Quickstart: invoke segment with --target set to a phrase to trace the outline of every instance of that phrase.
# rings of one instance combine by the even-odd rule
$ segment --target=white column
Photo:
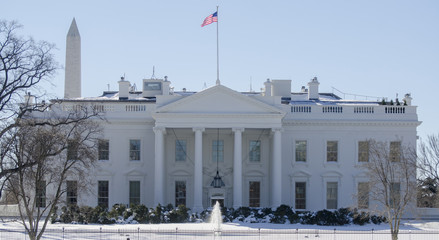
[[[157,206],[158,204],[165,205],[164,199],[165,193],[165,172],[164,149],[164,139],[165,127],[154,127],[153,130],[155,134],[155,166],[154,173],[155,171],[154,186],[154,206]]]
[[[272,200],[271,198],[272,207],[275,208],[281,205],[282,193],[282,152],[281,137],[281,133],[282,129],[280,128],[275,128],[271,130],[274,132],[273,141],[273,146],[272,169],[271,175],[272,179]]]
[[[238,208],[242,206],[242,133],[244,130],[244,128],[233,128],[232,130],[234,133],[234,154],[233,177],[233,208],[237,209]]]
[[[204,210],[202,203],[203,181],[203,175],[202,171],[203,167],[202,162],[202,133],[203,133],[205,129],[203,128],[192,128],[195,133],[195,147],[194,180],[194,205],[192,209],[195,212],[200,212]]]

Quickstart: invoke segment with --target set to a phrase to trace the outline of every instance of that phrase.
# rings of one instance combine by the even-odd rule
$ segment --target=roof
[[[319,93],[319,99],[315,99],[309,100],[307,92],[292,92],[290,98],[286,97],[282,97],[282,103],[292,105],[354,105],[359,104],[363,105],[367,104],[374,105],[379,105],[379,101],[361,100],[351,100],[343,99],[333,93]],[[116,102],[116,101],[123,102],[145,102],[156,103],[156,97],[142,97],[142,91],[130,91],[128,99],[119,99],[119,91],[104,91],[102,95],[97,97],[86,97],[67,99],[63,100],[69,102],[79,101],[83,101]],[[198,92],[192,91],[176,91],[172,93],[175,95],[186,97],[196,94]],[[259,96],[263,94],[260,92],[239,92],[243,95],[250,96]]]

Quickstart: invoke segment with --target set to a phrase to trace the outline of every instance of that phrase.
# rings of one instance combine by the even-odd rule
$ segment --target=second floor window
[[[338,142],[336,141],[327,141],[327,162],[337,162],[338,160]]]
[[[393,141],[395,142],[390,142],[390,161],[393,162],[400,162],[401,152],[401,142],[399,141]]]
[[[175,161],[185,161],[186,159],[186,149],[187,147],[186,140],[175,140]]]
[[[99,139],[98,144],[98,160],[109,160],[109,140],[103,139]]]
[[[215,161],[223,162],[224,160],[224,141],[222,140],[213,140],[212,143],[212,160]]]
[[[76,141],[72,140],[68,140],[67,143],[67,160],[78,160],[78,145]]]
[[[300,140],[295,142],[295,158],[296,162],[306,162],[307,154],[307,141]]]
[[[250,162],[260,162],[260,148],[261,142],[258,140],[251,140],[250,143],[250,153],[249,158]]]
[[[140,140],[130,140],[130,146],[129,144],[130,150],[130,155],[129,153],[130,160],[132,160],[136,161],[140,160],[140,155],[141,151],[140,146]]]
[[[367,141],[359,141],[358,144],[358,162],[369,162],[369,142]]]

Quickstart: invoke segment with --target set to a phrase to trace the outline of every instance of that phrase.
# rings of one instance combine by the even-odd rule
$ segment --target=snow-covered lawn
[[[222,225],[221,233],[215,233],[211,224],[205,223],[187,223],[183,224],[127,224],[101,225],[49,224],[43,239],[157,239],[179,239],[183,240],[214,239],[229,239],[244,240],[257,239],[265,240],[274,239],[278,240],[287,239],[300,239],[363,240],[372,240],[390,239],[389,228],[387,224],[375,225],[371,224],[363,226],[354,225],[330,227],[326,226],[293,224],[245,223],[226,223]],[[401,227],[400,240],[418,240],[439,239],[439,222],[427,221],[405,221]],[[2,222],[0,225],[0,239],[29,239],[25,236],[23,226],[18,222]]]

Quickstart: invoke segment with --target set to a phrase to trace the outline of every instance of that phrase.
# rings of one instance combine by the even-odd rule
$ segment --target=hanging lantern
[[[225,185],[223,181],[219,175],[219,171],[217,171],[216,175],[211,183],[211,186],[215,188],[220,188],[225,186]]]

